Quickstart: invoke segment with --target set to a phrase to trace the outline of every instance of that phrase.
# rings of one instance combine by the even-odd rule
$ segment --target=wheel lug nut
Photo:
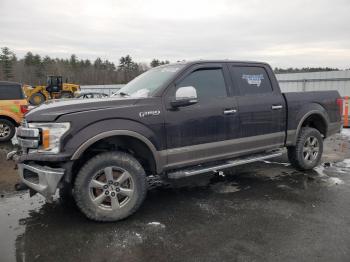
[[[105,195],[109,195],[109,191],[107,189],[105,192]]]
[[[107,184],[113,184],[113,181],[111,180],[107,182],[109,183]]]
[[[103,188],[106,189],[109,187],[106,185],[104,185]]]
[[[112,192],[111,195],[113,197],[115,197],[116,194],[114,193],[116,192]]]
[[[119,192],[121,190],[118,188],[116,188],[116,191]]]

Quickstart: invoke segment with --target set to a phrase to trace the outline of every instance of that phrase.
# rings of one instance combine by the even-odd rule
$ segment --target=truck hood
[[[31,110],[27,113],[25,117],[27,122],[53,122],[59,117],[63,115],[79,112],[86,111],[102,109],[111,108],[123,107],[130,106],[134,105],[140,98],[116,97],[109,97],[103,99],[99,98],[95,99],[69,99],[61,101],[53,101],[45,103]]]

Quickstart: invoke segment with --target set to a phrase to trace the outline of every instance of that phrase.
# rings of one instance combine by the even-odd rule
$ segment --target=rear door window
[[[271,83],[269,78],[264,68],[256,66],[231,66],[231,70],[234,80],[239,87],[241,95],[249,95],[269,93],[273,91]]]
[[[23,99],[24,97],[22,86],[19,84],[0,84],[0,100],[16,100]]]

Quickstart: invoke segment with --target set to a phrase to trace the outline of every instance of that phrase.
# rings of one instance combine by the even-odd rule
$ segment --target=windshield
[[[111,96],[119,95],[120,96],[143,97],[149,97],[154,93],[164,84],[178,72],[185,65],[168,65],[170,66],[160,67],[154,68],[140,75],[131,81],[123,87],[116,93]]]

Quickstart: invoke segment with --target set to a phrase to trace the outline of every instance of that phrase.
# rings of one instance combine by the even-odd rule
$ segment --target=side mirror
[[[175,107],[188,106],[194,104],[195,104],[198,102],[196,89],[192,86],[187,86],[185,87],[181,87],[176,91],[175,98],[171,103],[172,106]]]

